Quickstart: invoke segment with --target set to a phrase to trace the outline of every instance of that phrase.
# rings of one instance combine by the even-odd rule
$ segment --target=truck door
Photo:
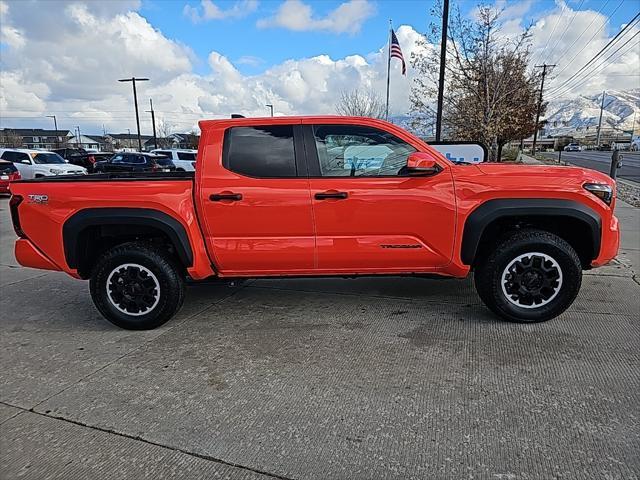
[[[317,235],[317,273],[393,273],[430,272],[449,263],[452,256],[454,236],[455,204],[452,175],[448,163],[443,161],[439,172],[432,176],[412,177],[406,175],[407,157],[421,147],[414,139],[400,131],[387,131],[378,126],[343,124],[309,124],[303,126],[309,165],[311,194]]]
[[[208,250],[219,272],[227,276],[253,276],[313,273],[315,241],[308,180],[304,160],[304,145],[301,135],[301,125],[275,119],[264,125],[238,126],[209,130],[206,134],[196,177],[201,217]]]

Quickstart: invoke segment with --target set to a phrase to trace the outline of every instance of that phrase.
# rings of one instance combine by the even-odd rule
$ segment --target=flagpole
[[[390,79],[390,69],[391,39],[392,25],[392,21],[393,20],[389,19],[389,24],[388,47],[388,54],[387,73],[386,96],[386,111],[385,120],[388,120],[389,110],[389,101]]]

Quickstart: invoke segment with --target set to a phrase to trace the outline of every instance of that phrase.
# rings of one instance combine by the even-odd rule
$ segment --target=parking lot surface
[[[159,329],[143,332],[122,331],[104,320],[92,306],[86,283],[55,272],[24,269],[14,262],[7,199],[0,199],[1,360],[0,378],[1,478],[154,478],[310,479],[463,478],[518,479],[561,478],[628,479],[640,476],[640,287],[635,273],[640,271],[640,219],[637,209],[619,203],[624,243],[617,263],[586,273],[578,299],[570,310],[547,324],[521,325],[498,321],[480,302],[470,281],[397,278],[255,280],[237,286],[201,285],[190,287],[180,315]]]

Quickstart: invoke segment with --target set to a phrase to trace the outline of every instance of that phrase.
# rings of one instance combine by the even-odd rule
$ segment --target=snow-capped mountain
[[[602,94],[590,96],[582,96],[572,99],[551,101],[547,107],[546,118],[547,122],[546,133],[552,135],[571,134],[577,136],[587,134],[597,129],[599,119]],[[638,128],[640,121],[640,88],[626,91],[606,91],[602,120],[602,129],[613,129],[620,131],[629,131],[633,129],[634,118]]]
[[[577,98],[551,101],[548,106],[546,112],[547,125],[544,132],[548,135],[568,135],[578,137],[596,132],[599,119],[602,94],[590,96],[581,96]],[[607,91],[604,104],[602,124],[603,130],[632,131],[635,116],[636,133],[640,132],[640,88],[624,91]],[[402,127],[412,130],[411,120],[413,116],[408,115],[395,115],[389,118],[394,123]],[[417,132],[417,133],[429,136],[433,132]]]

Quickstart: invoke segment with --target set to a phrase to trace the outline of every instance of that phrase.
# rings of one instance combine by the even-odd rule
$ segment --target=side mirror
[[[31,161],[27,159],[22,159],[24,160],[20,160],[20,163],[28,165],[31,165]]]
[[[406,170],[406,174],[410,176],[429,176],[434,175],[440,172],[442,168],[432,154],[427,152],[416,152],[408,156]]]

